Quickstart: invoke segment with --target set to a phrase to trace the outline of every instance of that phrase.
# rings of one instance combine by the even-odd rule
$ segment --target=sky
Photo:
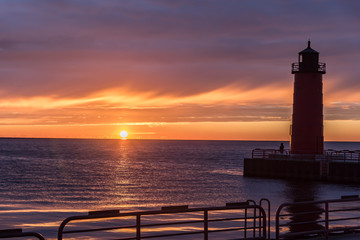
[[[298,52],[305,49],[310,38],[312,47],[320,53],[320,61],[327,64],[327,73],[323,76],[324,90],[324,120],[325,141],[360,141],[360,13],[360,2],[348,0],[153,0],[65,0],[59,1],[37,0],[0,0],[0,137],[103,138],[120,138],[119,131],[126,130],[129,134],[128,138],[142,139],[277,140],[288,141],[291,121],[293,84],[290,64],[297,61]]]

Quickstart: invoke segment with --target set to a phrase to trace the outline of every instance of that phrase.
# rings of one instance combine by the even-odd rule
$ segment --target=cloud
[[[320,52],[321,61],[327,62],[327,73],[324,77],[324,85],[331,84],[326,90],[325,98],[344,92],[341,96],[352,96],[359,84],[358,78],[360,74],[357,64],[360,60],[359,56],[360,18],[357,11],[360,7],[359,2],[334,0],[326,1],[304,0],[288,1],[215,1],[211,0],[187,1],[147,1],[143,0],[129,1],[75,1],[71,0],[57,1],[34,0],[30,1],[0,1],[0,94],[3,99],[23,99],[30,102],[35,98],[50,99],[49,105],[65,99],[90,99],[94,96],[108,97],[109,92],[125,88],[127,93],[119,92],[136,103],[148,103],[148,98],[163,99],[171,102],[185,100],[190,108],[176,107],[177,113],[167,117],[167,121],[179,121],[183,119],[202,121],[242,121],[277,118],[288,121],[293,79],[289,65],[297,60],[297,53],[306,47],[306,41],[310,36],[314,48]],[[226,107],[231,103],[234,107],[225,108],[223,102],[218,103],[209,108],[198,107],[199,102],[206,94],[210,98],[226,98]],[[36,115],[42,123],[42,116],[49,116],[49,121],[70,122],[68,118],[62,119],[42,112]],[[330,119],[340,118],[343,108],[332,105]],[[231,87],[237,94],[233,94],[235,101],[217,93]],[[163,114],[160,109],[151,109],[148,121]],[[269,97],[276,88],[286,89],[289,94],[280,94]],[[116,110],[109,110],[110,120],[104,122],[115,122]],[[65,116],[74,116],[78,110],[66,110]],[[250,108],[238,107],[236,101],[241,101]],[[263,108],[258,105],[265,101],[273,101]],[[126,113],[141,114],[134,110],[128,109]],[[25,116],[10,114],[8,119]],[[249,93],[261,94],[255,99]],[[123,102],[119,100],[118,106],[123,107]],[[346,101],[358,101],[355,97]],[[173,113],[168,109],[163,112]],[[248,97],[245,101],[242,94]],[[139,121],[135,118],[128,121]],[[144,99],[144,95],[152,96]]]
[[[287,94],[286,89],[275,87],[238,92],[232,87],[192,96],[176,97],[169,95],[160,97],[150,92],[142,96],[134,94],[124,89],[115,91],[99,92],[91,97],[62,99],[45,97],[1,99],[0,106],[2,119],[0,121],[1,125],[59,125],[89,125],[98,124],[102,125],[151,123],[199,122],[270,121],[289,120],[290,114],[290,108],[287,101],[281,102],[277,101],[276,96]]]

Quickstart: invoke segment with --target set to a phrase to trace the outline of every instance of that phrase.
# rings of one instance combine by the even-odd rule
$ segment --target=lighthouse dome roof
[[[308,41],[308,47],[305,49],[299,52],[299,54],[310,53],[314,53],[318,54],[320,53],[310,47],[310,43],[312,42]]]

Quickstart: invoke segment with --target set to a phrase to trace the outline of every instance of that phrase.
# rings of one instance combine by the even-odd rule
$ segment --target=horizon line
[[[260,140],[262,139],[257,140],[253,140],[231,139],[162,139],[160,138],[156,139],[156,138],[152,139],[132,138],[123,139],[121,138],[88,138],[60,137],[0,137],[0,139],[53,139],[74,140],[117,140],[126,141],[130,140],[130,141],[134,140],[157,141],[232,141],[253,142],[290,142],[290,140]],[[323,142],[341,142],[356,143],[360,143],[360,140],[326,140]]]

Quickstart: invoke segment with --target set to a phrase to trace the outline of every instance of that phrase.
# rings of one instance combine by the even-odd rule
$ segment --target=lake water
[[[209,206],[222,206],[227,202],[243,201],[250,199],[268,198],[272,205],[272,213],[282,203],[301,198],[330,199],[338,198],[342,195],[359,194],[360,185],[335,184],[316,182],[301,182],[271,179],[249,178],[243,177],[243,158],[251,156],[251,150],[255,148],[279,148],[280,142],[242,141],[181,141],[159,140],[96,140],[52,139],[0,139],[0,229],[17,228],[40,232],[48,239],[55,239],[58,227],[65,218],[74,215],[85,214],[90,210],[121,209],[125,211],[157,209],[161,206],[172,205],[188,205],[192,207]],[[324,147],[339,150],[345,149],[352,150],[360,149],[360,143],[338,142],[327,142]],[[285,141],[285,148],[290,147]]]

